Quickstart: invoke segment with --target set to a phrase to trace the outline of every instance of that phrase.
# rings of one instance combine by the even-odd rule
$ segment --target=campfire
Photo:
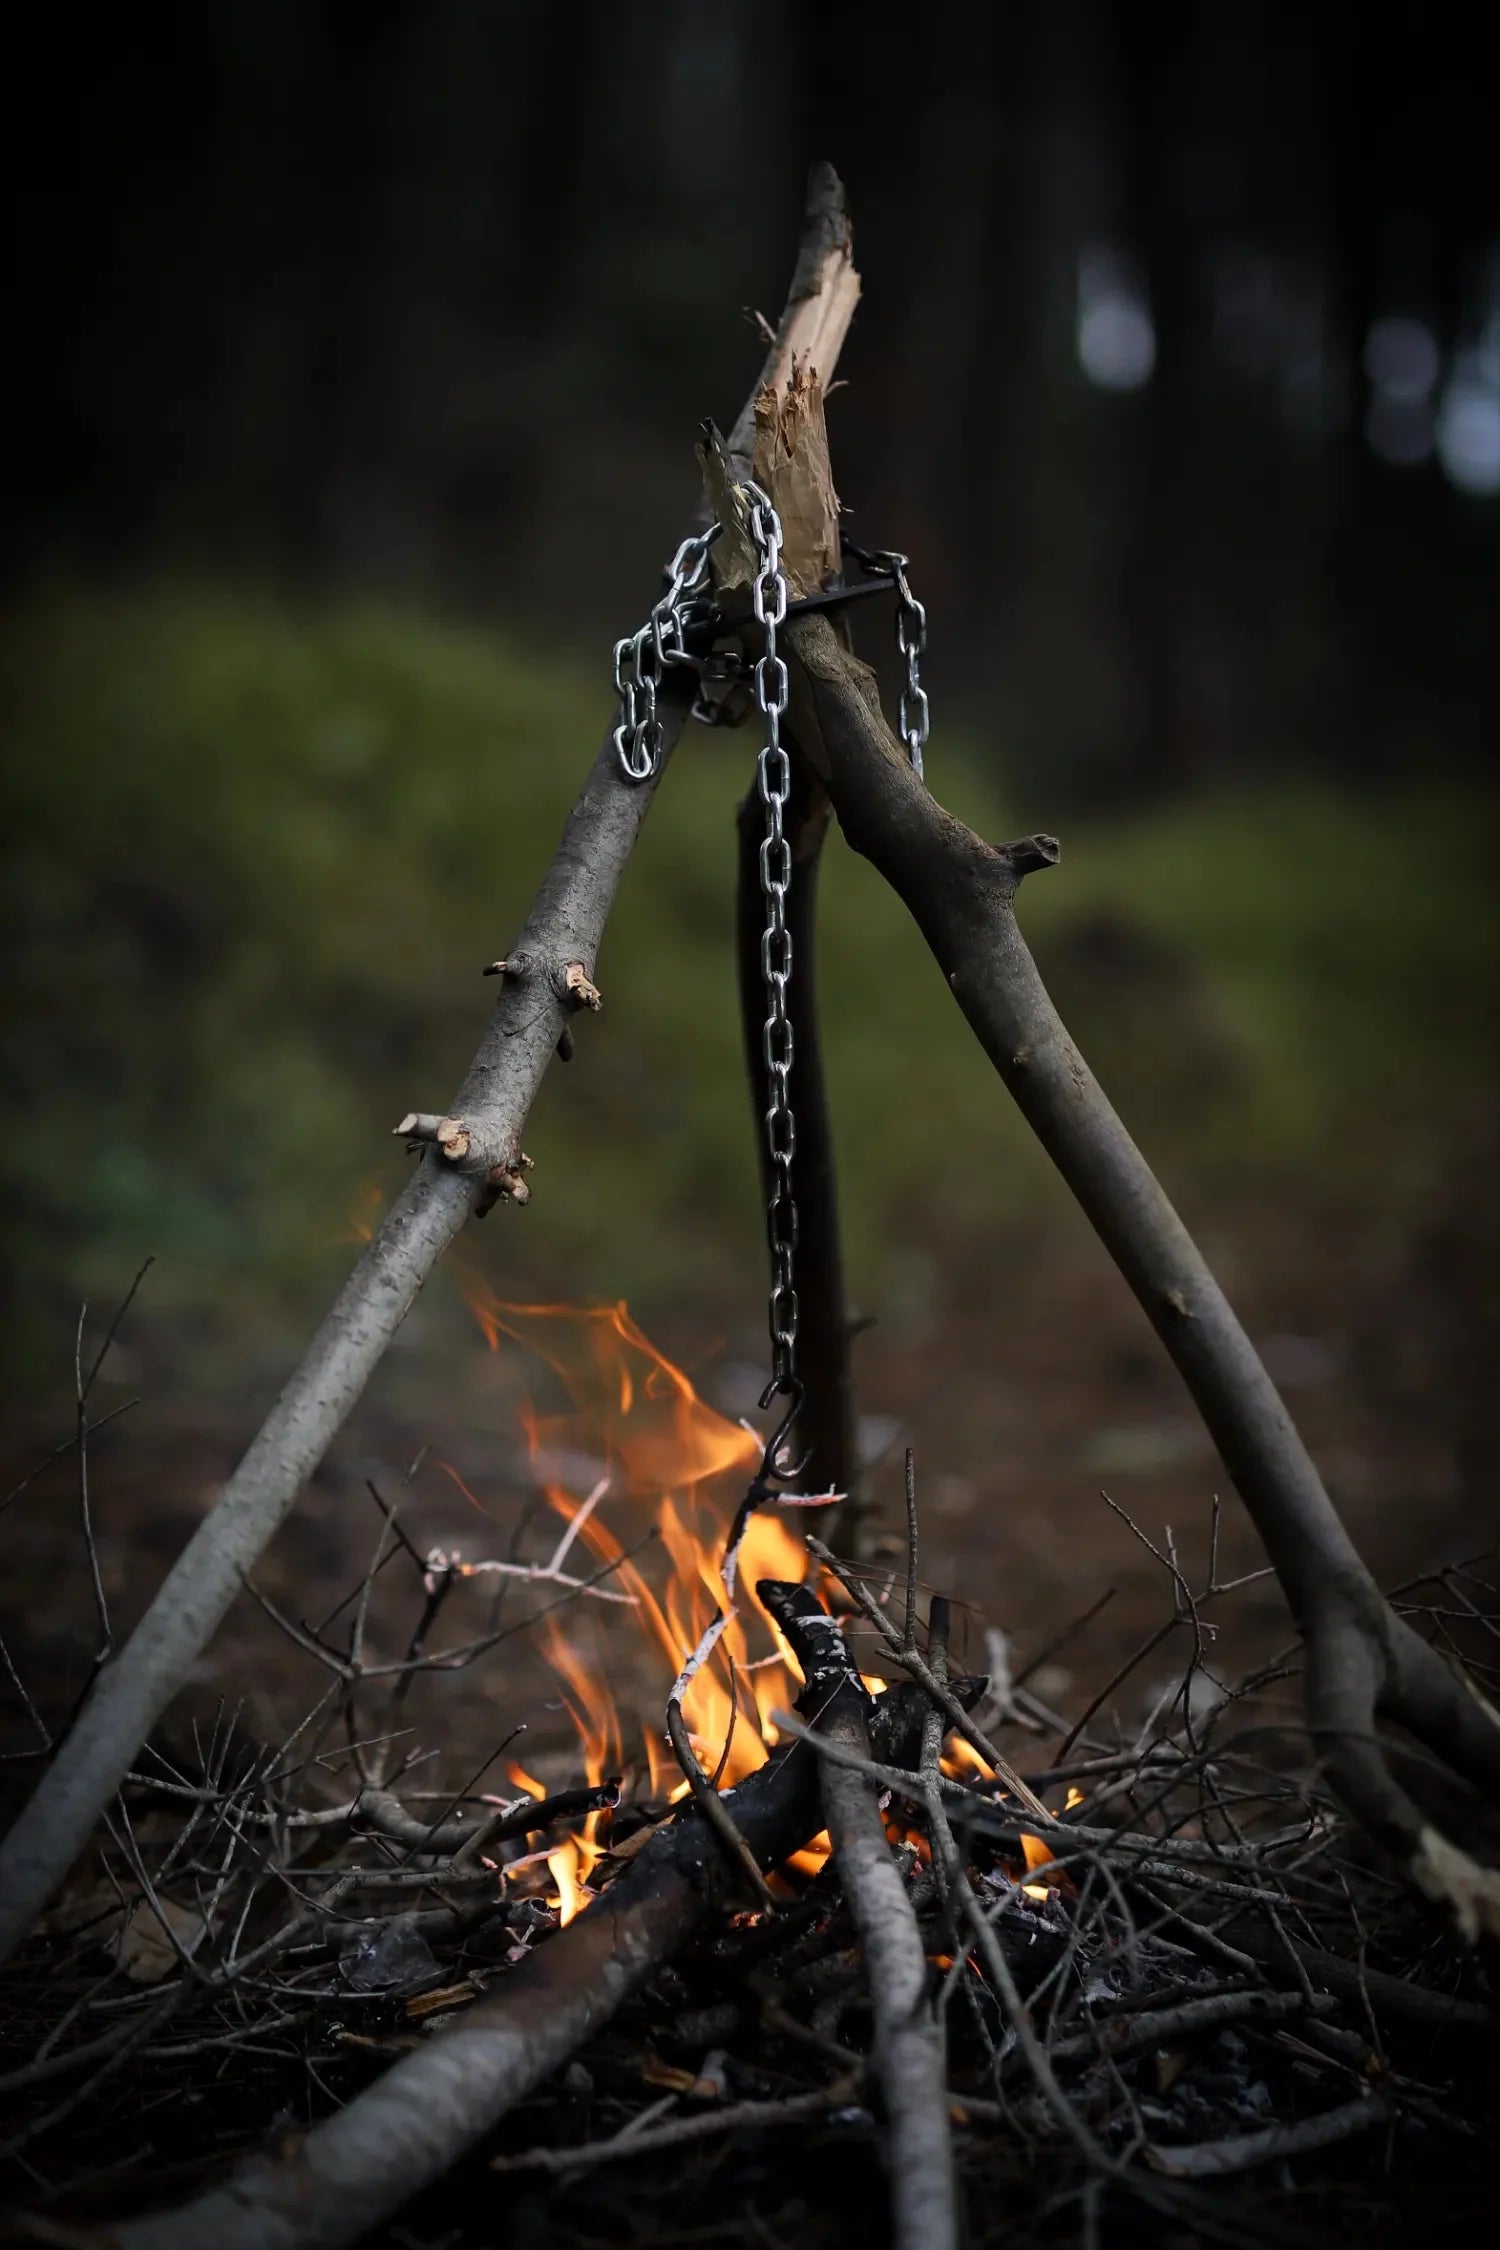
[[[837,1600],[843,1592],[834,1573],[817,1571],[801,1537],[781,1514],[755,1514],[745,1523],[737,1551],[742,1597],[737,1605],[724,1583],[723,1568],[745,1483],[762,1457],[763,1442],[750,1423],[720,1415],[643,1332],[622,1303],[591,1308],[503,1303],[483,1283],[470,1283],[467,1300],[492,1353],[510,1342],[543,1361],[568,1392],[568,1412],[524,1415],[526,1447],[538,1488],[564,1528],[543,1561],[481,1559],[441,1546],[427,1552],[425,1586],[430,1599],[462,1584],[500,1576],[540,1589],[554,1584],[582,1596],[568,1616],[548,1615],[538,1633],[574,1735],[573,1754],[590,1787],[611,1797],[544,1854],[555,1889],[544,1899],[566,1925],[589,1902],[591,1877],[608,1871],[610,1835],[647,1805],[662,1815],[691,1793],[659,1719],[667,1689],[718,1619],[724,1628],[686,1688],[681,1705],[691,1747],[719,1790],[732,1788],[763,1766],[783,1736],[777,1718],[791,1709],[802,1682],[796,1657],[775,1617],[754,1596],[760,1580],[799,1584],[813,1574]],[[995,1780],[979,1753],[960,1736],[940,1761],[948,1776]],[[820,1872],[831,1849],[825,1832],[787,1856],[786,1869],[804,1876]],[[518,1758],[505,1769],[513,1786],[540,1803],[548,1789]],[[1039,1836],[1021,1832],[1021,1865],[1045,1868],[1053,1856]],[[624,1675],[641,1680],[638,1708],[622,1714],[614,1683]],[[886,1692],[886,1678],[865,1670],[859,1682],[872,1696]],[[487,1512],[452,1468],[438,1464],[482,1515]],[[592,1478],[581,1496],[562,1477],[564,1467]],[[580,1578],[574,1549],[590,1557],[594,1568]],[[590,1599],[605,1606],[602,1614],[580,1618]],[[1045,1901],[1050,1891],[1030,1883],[1025,1894]],[[1084,1801],[1072,1787],[1068,1810]]]
[[[744,1523],[735,1598],[721,1568],[763,1440],[711,1406],[620,1306],[514,1305],[471,1281],[468,1296],[484,1340],[566,1397],[566,1409],[525,1407],[518,1431],[541,1504],[519,1540],[450,1466],[428,1465],[428,1504],[476,1510],[477,1539],[420,1547],[402,1527],[418,1496],[389,1511],[336,1633],[267,1611],[332,1686],[283,1744],[254,1744],[225,1718],[187,1764],[178,1746],[144,1750],[104,1861],[43,1923],[43,1945],[90,1990],[119,1984],[121,2004],[89,2036],[78,2011],[0,2079],[18,2106],[13,2153],[46,2155],[82,2116],[128,2166],[143,2111],[208,2056],[250,2110],[230,2138],[266,2130],[286,2073],[312,2067],[348,2123],[470,2026],[483,2042],[528,2027],[509,2063],[515,2101],[502,2135],[421,2198],[427,2239],[462,2239],[481,2171],[512,2195],[543,2179],[586,2237],[606,2219],[618,2169],[666,2164],[663,2209],[718,2209],[720,2149],[753,2200],[774,2146],[796,2148],[799,2177],[866,2164],[878,2133],[881,1927],[850,1893],[851,1837],[829,1777],[874,1790],[878,1841],[915,1934],[922,2016],[895,2035],[942,2038],[945,2116],[967,2190],[1031,2210],[1074,2210],[1074,2233],[1133,2206],[1231,2242],[1263,2239],[1208,2189],[1249,2169],[1288,2186],[1287,2163],[1410,2129],[1462,2166],[1480,2147],[1445,2095],[1452,2072],[1480,2068],[1494,2037],[1488,1990],[1475,1962],[1351,1847],[1277,1698],[1283,1667],[1219,1686],[1204,1716],[1214,1610],[1235,1591],[1163,1561],[1165,1626],[1184,1651],[1176,1686],[1132,1737],[1118,1730],[1134,1665],[1074,1717],[1053,1709],[1020,1671],[1002,1683],[963,1672],[956,1658],[983,1626],[923,1583],[914,1474],[904,1562],[855,1563],[773,1510]],[[547,1668],[522,1736],[503,1735],[504,1789],[433,1772],[429,1740],[411,1738],[418,1685],[439,1725],[443,1688],[521,1630]],[[681,1697],[692,1752],[749,1867],[704,1818],[661,1719],[670,1686],[718,1619],[724,1624]],[[203,2240],[205,2204],[112,2227],[108,2240],[149,2246]],[[58,2200],[55,2240],[94,2244],[92,2175]],[[842,2205],[813,2186],[801,2194],[813,2240],[841,2241]],[[524,1614],[480,1630],[495,1589]]]
[[[543,1360],[565,1387],[571,1406],[566,1414],[526,1414],[525,1438],[539,1488],[565,1528],[543,1566],[497,1566],[523,1577],[560,1577],[576,1548],[593,1564],[577,1591],[606,1605],[602,1615],[576,1623],[548,1618],[541,1642],[575,1731],[579,1758],[591,1785],[624,1784],[628,1794],[671,1806],[690,1792],[660,1721],[666,1690],[716,1619],[727,1612],[723,1634],[684,1692],[683,1715],[693,1749],[720,1787],[731,1787],[762,1766],[779,1738],[774,1715],[795,1699],[795,1661],[775,1622],[752,1597],[735,1607],[723,1584],[722,1567],[739,1497],[763,1450],[752,1427],[717,1413],[641,1330],[622,1303],[590,1309],[505,1304],[477,1283],[468,1300],[491,1351],[509,1340]],[[782,1515],[755,1514],[745,1526],[739,1557],[745,1579],[799,1580],[808,1572],[808,1552]],[[603,1828],[612,1815],[602,1810],[547,1855],[565,1922],[587,1901],[587,1882],[604,1852]],[[432,1582],[487,1575],[498,1565],[437,1551],[427,1557]],[[610,1682],[625,1669],[655,1683],[639,1710],[623,1717]],[[593,1474],[587,1493],[575,1493],[557,1472],[563,1464],[580,1465]],[[542,1784],[512,1760],[509,1778],[536,1799],[546,1795]],[[802,1865],[820,1864],[823,1853],[798,1854]]]

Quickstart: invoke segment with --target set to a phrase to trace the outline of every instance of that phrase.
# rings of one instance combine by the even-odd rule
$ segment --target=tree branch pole
[[[354,1405],[439,1256],[477,1207],[502,1196],[524,1201],[521,1132],[543,1074],[592,983],[602,931],[621,876],[654,795],[655,779],[629,784],[606,739],[503,973],[499,1002],[448,1117],[410,1122],[432,1126],[420,1167],[383,1220],[237,1470],[188,1544],[130,1639],[101,1670],[74,1725],[0,1850],[0,1962],[9,1957],[76,1859],[150,1729],[216,1630],[249,1571],[285,1518]],[[788,301],[760,381],[774,384],[814,348],[826,380],[836,364],[859,291],[842,188],[830,166],[811,174],[804,235]],[[679,736],[687,712],[675,695],[662,697],[662,766]],[[736,428],[753,429],[753,395]]]
[[[942,808],[917,778],[881,714],[874,676],[844,648],[821,616],[790,619],[785,635],[793,653],[792,716],[798,740],[824,780],[847,840],[884,875],[912,913],[975,1034],[1130,1285],[1186,1383],[1261,1536],[1304,1639],[1308,1721],[1330,1785],[1426,1894],[1445,1903],[1467,1934],[1500,1933],[1500,1874],[1480,1868],[1435,1831],[1391,1774],[1375,1735],[1378,1716],[1404,1724],[1457,1774],[1484,1790],[1500,1790],[1500,1719],[1389,1606],[1360,1559],[1267,1372],[1173,1207],[1088,1069],[1053,1006],[1016,922],[1014,898],[1025,875],[1056,863],[1059,846],[1046,835],[992,847]]]
[[[660,1830],[607,1890],[445,2030],[395,2064],[337,2114],[315,2127],[284,2157],[259,2157],[189,2204],[113,2226],[110,2250],[336,2250],[356,2242],[441,2176],[613,2015],[620,2005],[685,1944],[711,1913],[738,1905],[740,1876],[701,1810],[691,1805]],[[821,1824],[816,1760],[802,1744],[790,1744],[720,1801],[761,1865],[773,1867],[810,1838]],[[919,1757],[926,1702],[918,1689],[903,1686],[879,1697],[870,1720],[879,1755],[908,1768]],[[961,1692],[976,1701],[984,1681],[960,1682]]]
[[[862,1774],[830,1760],[822,1763],[820,1785],[838,1878],[859,1934],[875,2022],[875,2054],[886,2124],[886,2159],[895,2250],[956,2250],[957,2207],[942,2026],[928,1996],[925,1950],[913,1905],[887,1841],[876,1790]],[[763,1580],[756,1590],[795,1650],[807,1681],[801,1704],[812,1713],[816,1734],[864,1759],[869,1757],[868,1697],[857,1677],[843,1634],[805,1586]]]
[[[797,1126],[791,1181],[798,1214],[796,1281],[799,1305],[799,1369],[806,1387],[791,1450],[810,1453],[803,1481],[809,1491],[838,1490],[849,1496],[838,1512],[838,1542],[843,1552],[860,1555],[862,1522],[834,1150],[819,1034],[816,945],[817,881],[832,810],[825,792],[804,759],[794,753],[786,829],[792,857],[792,880],[785,910],[794,963],[787,1004],[793,1032],[793,1056],[788,1091]],[[756,789],[750,790],[738,812],[737,960],[744,1049],[756,1124],[763,1192],[770,1193],[771,1175],[762,1122],[770,1098],[762,1035],[766,1010],[760,946],[766,917],[759,866],[766,812]]]

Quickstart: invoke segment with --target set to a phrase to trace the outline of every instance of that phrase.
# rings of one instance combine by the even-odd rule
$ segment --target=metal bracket
[[[689,664],[699,673],[700,687],[690,715],[701,723],[712,726],[739,725],[751,706],[742,691],[749,674],[735,653],[714,648],[714,643],[733,629],[713,598],[699,597],[684,608],[682,620],[682,653],[669,660]],[[787,619],[807,614],[836,613],[867,597],[895,593],[895,582],[890,575],[874,575],[853,584],[831,588],[788,603]]]

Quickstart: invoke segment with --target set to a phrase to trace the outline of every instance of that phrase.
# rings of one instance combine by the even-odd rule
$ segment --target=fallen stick
[[[928,1998],[925,1949],[913,1906],[887,1840],[876,1792],[859,1772],[825,1761],[819,1780],[838,1878],[860,1938],[875,2024],[875,2062],[883,2097],[886,2160],[895,2250],[953,2250],[958,2240],[956,2194],[942,2025]],[[839,1628],[806,1586],[762,1580],[756,1590],[797,1654],[807,1682],[802,1702],[813,1714],[818,1737],[869,1758],[868,1701]]]
[[[338,2250],[355,2242],[451,2167],[519,2100],[552,2073],[717,1910],[736,1903],[738,1873],[695,1806],[664,1826],[609,1889],[498,1984],[492,1993],[391,2068],[338,2114],[312,2129],[290,2155],[255,2159],[189,2205],[113,2226],[110,2250]],[[738,1830],[763,1866],[777,1865],[822,1826],[816,1761],[793,1743],[723,1798]],[[918,1690],[890,1689],[873,1706],[871,1729],[886,1758],[909,1764],[919,1753],[925,1703]],[[976,1700],[984,1683],[975,1679],[965,1689]]]
[[[1148,2145],[1144,2154],[1152,2169],[1168,2178],[1195,2179],[1222,2177],[1322,2149],[1393,2120],[1396,2113],[1392,2104],[1381,2096],[1367,2096],[1294,2124],[1276,2125],[1252,2134],[1181,2147]]]
[[[1128,2014],[1091,2016],[1087,2030],[1053,2042],[1049,2051],[1053,2065],[1104,2056],[1114,2059],[1175,2040],[1186,2040],[1227,2025],[1272,2023],[1304,2015],[1327,2013],[1335,2004],[1331,1998],[1315,1996],[1311,2009],[1303,1993],[1254,1990],[1219,1994]]]
[[[521,1134],[542,1077],[579,1008],[597,1002],[593,978],[602,933],[619,881],[688,710],[671,672],[661,702],[661,754],[655,776],[632,784],[624,778],[611,738],[598,754],[523,928],[502,969],[499,999],[483,1041],[447,1116],[412,1113],[400,1127],[426,1145],[419,1167],[378,1228],[240,1465],[178,1559],[129,1640],[100,1670],[82,1709],[0,1851],[0,1962],[7,1960],[77,1858],[144,1739],[191,1669],[347,1417],[439,1256],[478,1207],[500,1194],[525,1199]],[[825,382],[833,375],[859,292],[842,187],[830,166],[819,165],[811,175],[804,233],[787,303],[758,384],[737,422],[730,453],[748,447],[759,390],[811,356]]]
[[[758,2131],[811,2118],[856,2102],[860,2083],[852,2076],[822,2089],[778,2099],[727,2104],[636,2131],[626,2128],[610,2139],[573,2148],[536,2148],[516,2156],[493,2159],[491,2168],[498,2172],[540,2170],[561,2175],[607,2163],[621,2162],[738,2131]]]
[[[1482,2003],[1438,1992],[1357,1960],[1347,1960],[1324,1949],[1298,1944],[1295,1961],[1272,1931],[1248,1918],[1226,1924],[1223,1932],[1241,1952],[1254,1960],[1274,1986],[1297,1985],[1301,1968],[1314,1985],[1359,2010],[1372,2009],[1377,2015],[1402,2021],[1432,2033],[1460,2033],[1492,2040],[1500,2026],[1500,2017]],[[1181,1915],[1173,1925],[1195,1934],[1196,1930],[1189,1916]]]

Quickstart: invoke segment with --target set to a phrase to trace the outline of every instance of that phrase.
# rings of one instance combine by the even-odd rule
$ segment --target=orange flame
[[[747,1479],[760,1464],[761,1442],[747,1426],[725,1418],[700,1398],[689,1378],[646,1337],[622,1303],[592,1307],[506,1304],[472,1277],[465,1295],[492,1351],[508,1338],[538,1355],[559,1377],[570,1404],[566,1413],[528,1411],[523,1419],[534,1468],[547,1500],[578,1542],[566,1567],[584,1576],[608,1566],[608,1585],[632,1597],[634,1628],[643,1633],[670,1681],[727,1600],[720,1572],[726,1538]],[[740,1549],[738,1602],[711,1659],[700,1667],[683,1698],[683,1718],[699,1762],[725,1787],[762,1765],[776,1736],[771,1714],[793,1700],[798,1679],[790,1652],[753,1597],[757,1578],[803,1579],[809,1564],[800,1538],[785,1518],[765,1511],[751,1518]],[[625,1728],[601,1662],[591,1653],[575,1611],[546,1621],[543,1646],[575,1728],[587,1778],[596,1785],[625,1767]],[[586,1906],[588,1879],[603,1853],[598,1813],[546,1854],[563,1922]],[[650,1793],[679,1798],[687,1789],[657,1718],[640,1731]],[[580,1458],[608,1475],[608,1488],[597,1506],[578,1499],[567,1484]],[[828,1857],[825,1836],[789,1863],[810,1874]],[[535,1795],[541,1789],[513,1765],[512,1778]],[[611,1612],[616,1628],[632,1611]]]
[[[954,1735],[941,1761],[943,1769],[952,1779],[975,1777],[986,1782],[994,1780],[993,1772],[987,1763],[964,1737]]]
[[[809,1845],[791,1855],[784,1864],[809,1877],[815,1876],[821,1872],[832,1853],[831,1837],[826,1829],[812,1839]]]
[[[1032,1873],[1045,1872],[1045,1880],[1035,1883],[1024,1883],[1020,1886],[1027,1897],[1045,1902],[1056,1888],[1071,1892],[1075,1887],[1065,1868],[1056,1865],[1054,1855],[1041,1837],[1023,1830],[1019,1836],[1025,1867]]]

